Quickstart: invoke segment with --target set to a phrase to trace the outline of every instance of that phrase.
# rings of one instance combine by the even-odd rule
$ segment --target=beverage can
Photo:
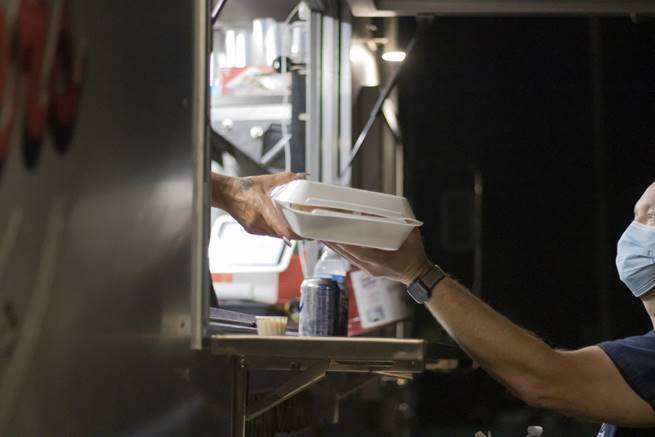
[[[331,336],[347,334],[347,294],[342,286],[338,282],[327,278],[312,277],[304,280],[301,286],[301,296],[299,326],[299,335],[304,336]]]

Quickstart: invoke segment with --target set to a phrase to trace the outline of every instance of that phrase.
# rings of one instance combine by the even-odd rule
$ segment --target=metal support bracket
[[[310,387],[326,377],[329,364],[329,360],[318,363],[290,379],[265,397],[249,405],[246,410],[246,421],[250,421],[256,418],[290,398]]]
[[[341,406],[341,402],[354,394],[370,384],[379,380],[379,374],[374,376],[366,376],[363,380],[359,381],[355,384],[344,390],[335,394],[334,399],[334,410],[332,419],[332,423],[338,423],[340,419]]]

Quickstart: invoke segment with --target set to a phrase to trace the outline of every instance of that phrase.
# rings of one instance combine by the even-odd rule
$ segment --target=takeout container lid
[[[390,250],[396,250],[401,246],[413,228],[421,226],[421,222],[416,219],[406,198],[398,196],[298,179],[275,189],[272,194],[272,198],[295,233],[304,238]]]

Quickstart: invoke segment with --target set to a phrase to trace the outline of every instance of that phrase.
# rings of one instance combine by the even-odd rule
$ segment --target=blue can
[[[347,293],[344,286],[336,281],[326,278],[312,277],[304,280],[301,286],[301,295],[299,325],[299,336],[340,336],[347,335],[347,322],[348,300]]]

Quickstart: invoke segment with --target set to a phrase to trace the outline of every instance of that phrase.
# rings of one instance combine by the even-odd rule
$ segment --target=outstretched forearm
[[[560,355],[545,343],[495,311],[454,280],[447,278],[436,285],[431,298],[425,304],[433,315],[450,335],[474,361],[528,403],[539,403],[535,398],[540,396],[542,386],[555,376],[554,374],[560,366]]]
[[[571,416],[621,425],[642,427],[655,425],[655,410],[629,386],[609,357],[597,345],[573,351],[556,350],[502,316],[452,279],[446,278],[438,283],[426,305],[437,320],[460,346],[465,351],[490,374],[530,405],[558,411]],[[330,246],[354,264],[374,275],[387,277],[408,285],[425,274],[433,265],[426,257],[419,232],[415,229],[398,251],[393,252],[336,244]]]
[[[530,333],[522,329],[495,311],[451,278],[445,278],[434,288],[432,296],[426,304],[431,313],[466,352],[489,373],[507,387],[528,404],[538,407],[555,410],[567,415],[589,420],[634,427],[651,427],[655,425],[655,413],[650,405],[629,387],[615,366],[600,348],[594,346],[572,351],[555,350]]]

